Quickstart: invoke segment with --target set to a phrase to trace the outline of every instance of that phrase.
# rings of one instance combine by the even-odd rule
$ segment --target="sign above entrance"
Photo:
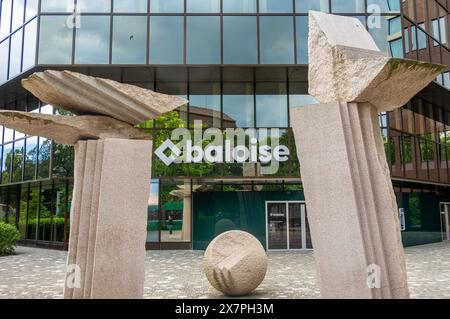
[[[281,143],[287,135],[278,128],[266,129],[249,129],[229,128],[223,131],[217,128],[209,128],[205,130],[202,121],[195,121],[193,131],[186,128],[178,128],[172,131],[171,138],[162,143],[155,151],[155,155],[167,166],[184,163],[190,164],[199,163],[209,163],[213,164],[226,163],[230,164],[235,163],[261,163],[261,173],[267,175],[276,174],[281,163],[289,160],[290,152],[289,148]]]

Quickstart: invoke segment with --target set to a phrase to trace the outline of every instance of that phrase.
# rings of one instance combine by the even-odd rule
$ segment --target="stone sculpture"
[[[133,125],[158,117],[164,113],[187,104],[185,99],[164,95],[134,86],[66,71],[46,71],[37,73],[22,81],[23,86],[41,100],[54,106],[74,113],[78,116],[65,116],[6,111],[0,111],[0,123],[5,126],[32,135],[37,135],[75,146],[75,158],[74,187],[70,218],[70,236],[68,260],[68,270],[64,292],[64,298],[94,298],[99,299],[120,298],[143,298],[147,208],[151,175],[152,141]]]
[[[264,249],[259,240],[247,232],[239,231],[228,231],[216,237],[209,245],[205,253],[203,264],[204,272],[211,285],[216,289],[229,296],[242,296],[247,295],[253,291],[261,284],[265,277],[267,269],[267,256]]]
[[[378,120],[378,113],[393,110],[404,105],[419,91],[425,87],[443,71],[443,66],[391,58],[379,50],[373,39],[358,19],[331,15],[318,12],[309,12],[309,91],[321,104],[295,108],[291,112],[292,128],[295,136],[306,200],[321,294],[325,298],[408,298],[409,294],[396,200],[391,182]]]

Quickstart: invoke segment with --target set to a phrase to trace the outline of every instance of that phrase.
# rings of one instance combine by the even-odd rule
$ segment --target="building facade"
[[[224,141],[230,140],[230,130],[252,129],[259,144],[281,145],[290,151],[276,169],[267,169],[272,164],[244,159],[238,162],[183,162],[165,163],[162,156],[154,155],[148,210],[147,249],[204,249],[215,236],[226,230],[241,229],[254,234],[267,249],[311,249],[306,206],[288,111],[291,107],[316,103],[308,94],[307,53],[308,9],[356,17],[368,28],[381,50],[393,56],[450,65],[449,33],[449,1],[439,0],[158,0],[2,0],[0,10],[0,105],[3,109],[71,115],[52,106],[43,104],[20,87],[20,80],[35,72],[48,69],[73,71],[132,84],[159,92],[187,98],[190,102],[187,106],[156,120],[140,124],[140,128],[153,135],[156,150],[168,140],[179,142],[171,133],[177,128],[184,128],[194,136],[195,125],[201,120],[200,132],[207,141],[208,128],[220,129]],[[449,240],[450,184],[450,76],[446,71],[400,110],[380,115],[381,131],[397,197],[404,245],[412,245]],[[0,220],[16,225],[22,234],[22,243],[46,247],[67,248],[70,225],[70,209],[73,184],[73,148],[39,137],[29,136],[3,127],[0,131],[1,176],[0,181]],[[244,139],[250,148],[250,139]]]

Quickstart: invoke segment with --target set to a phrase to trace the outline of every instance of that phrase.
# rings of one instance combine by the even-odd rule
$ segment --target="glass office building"
[[[188,98],[188,105],[160,119],[144,123],[139,127],[153,136],[156,148],[170,137],[172,130],[178,127],[193,128],[196,121],[202,120],[204,129],[254,128],[268,140],[276,140],[290,149],[290,154],[275,173],[266,173],[263,163],[197,164],[173,163],[168,166],[155,155],[148,204],[147,249],[204,249],[215,236],[226,230],[241,229],[254,234],[267,249],[311,249],[307,212],[293,137],[290,128],[289,108],[316,102],[308,93],[307,54],[308,10],[314,10],[356,17],[367,27],[381,50],[393,56],[450,65],[449,40],[449,5],[445,0],[154,0],[2,0],[0,12],[0,106],[4,109],[70,115],[54,106],[45,105],[21,88],[20,80],[35,72],[48,69],[73,71],[132,84],[159,92]],[[404,245],[412,245],[449,239],[450,184],[450,77],[446,71],[400,110],[379,115],[393,184],[397,195]],[[2,127],[0,131],[0,220],[16,225],[21,232],[23,244],[66,249],[70,230],[70,211],[73,182],[73,148]],[[169,215],[173,221],[172,232],[168,226]]]

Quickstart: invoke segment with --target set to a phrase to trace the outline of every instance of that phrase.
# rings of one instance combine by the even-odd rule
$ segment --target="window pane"
[[[27,0],[26,3],[26,15],[25,20],[28,20],[33,17],[37,15],[38,7],[38,0]]]
[[[257,121],[256,125],[259,127],[287,127],[288,125],[286,85],[283,83],[263,83],[257,84],[256,101],[256,115]]]
[[[293,22],[292,17],[262,16],[260,18],[261,50],[261,63],[266,64],[290,64],[294,63],[294,51],[293,28]]]
[[[401,37],[400,39],[395,40],[390,42],[390,53],[392,57],[397,58],[402,58],[404,57],[403,52],[403,45]]]
[[[311,10],[326,12],[329,12],[329,0],[296,0],[296,12],[299,13],[308,13],[310,9]]]
[[[183,13],[184,11],[184,1],[182,0],[151,0],[150,5],[151,3],[151,5],[150,9],[151,13]]]
[[[183,42],[184,36],[184,17],[155,16],[150,17],[150,64],[182,64],[183,60],[184,46]]]
[[[213,64],[220,63],[220,17],[213,16],[207,17],[195,17],[187,17],[187,64]]]
[[[193,125],[195,120],[202,120],[203,124],[209,127],[221,127],[221,106],[220,83],[212,82],[210,83],[191,83],[190,88],[190,94],[189,98],[190,104],[189,108],[190,116],[190,126]]]
[[[332,6],[332,11],[335,13],[364,13],[365,11],[365,0],[331,0]]]
[[[376,16],[375,18],[380,19],[378,23],[373,26],[375,27],[370,27],[369,30],[370,33],[374,39],[379,49],[383,52],[389,53],[389,44],[387,40],[389,35],[389,30],[388,26],[389,26],[387,19],[384,17]],[[369,21],[370,22],[370,19],[372,19],[375,17],[369,17]],[[367,23],[369,24],[367,25],[371,25],[371,23]]]
[[[41,12],[72,12],[74,8],[74,0],[41,0]]]
[[[12,147],[12,143],[8,144],[3,147],[2,168],[2,184],[6,184],[10,182],[10,174],[12,154],[13,149]]]
[[[3,0],[1,3],[1,9],[0,30],[0,40],[2,39],[10,33],[11,16],[12,12],[12,0]]]
[[[27,137],[26,147],[25,166],[24,179],[27,180],[31,180],[35,179],[35,172],[37,160],[37,146],[38,148],[37,141],[37,137],[29,137],[28,139]]]
[[[14,147],[13,169],[12,176],[12,182],[21,182],[22,180],[23,163],[24,153],[24,140],[20,140],[20,141],[15,142]]]
[[[105,64],[109,62],[109,46],[110,18],[102,16],[95,17],[93,16],[81,16],[81,28],[76,29],[75,63],[82,64]]]
[[[147,0],[122,0],[118,1],[114,1],[114,12],[128,13],[129,12],[146,13],[147,11]]]
[[[4,130],[4,143],[10,142],[13,141],[14,137],[14,130],[10,129],[5,127]]]
[[[190,13],[219,13],[220,11],[220,0],[187,0],[187,12]]]
[[[253,83],[224,83],[223,108],[224,127],[254,127],[254,96]]]
[[[296,21],[296,25],[297,47],[297,63],[300,64],[308,64],[308,35],[309,31],[308,22],[308,17],[304,16],[298,16]]]
[[[21,66],[22,46],[22,34],[23,36],[22,29],[14,33],[11,37],[11,46],[10,63],[9,78],[12,78],[17,75],[20,74],[21,70]]]
[[[39,137],[39,144],[38,165],[38,178],[48,178],[49,176],[49,166],[51,150],[51,140],[46,139],[41,137],[40,139]]]
[[[77,3],[77,11],[81,13],[88,12],[98,13],[109,12],[111,11],[111,0],[94,0],[96,1],[88,0],[78,0]],[[123,0],[118,1],[122,3]]]
[[[37,34],[37,19],[34,20],[27,24],[25,27],[24,35],[25,37],[24,41],[23,64],[22,70],[25,71],[31,67],[35,65],[36,50]]]
[[[226,13],[255,13],[257,9],[256,4],[256,0],[223,0],[223,12]]]
[[[257,64],[257,22],[256,17],[241,17],[225,16],[223,19],[223,29],[224,61],[225,64]]]
[[[73,29],[68,27],[66,23],[69,16],[42,16],[40,24],[39,60],[39,64],[70,64],[72,59],[72,47]]]
[[[8,77],[8,65],[9,45],[9,38],[1,43],[0,44],[0,83],[7,81]]]
[[[293,9],[293,4],[292,0],[258,0],[260,1],[259,6],[259,11],[262,13],[291,13]]]
[[[24,0],[15,0],[13,6],[12,26],[12,30],[15,30],[22,25],[23,25],[24,19]]]
[[[383,13],[395,11],[400,11],[400,0],[367,0],[368,6],[373,5],[377,5],[381,9],[381,13]]]
[[[113,52],[112,62],[118,64],[146,64],[147,28],[147,17],[135,16],[136,17],[122,16],[114,16],[113,49],[112,54]]]

